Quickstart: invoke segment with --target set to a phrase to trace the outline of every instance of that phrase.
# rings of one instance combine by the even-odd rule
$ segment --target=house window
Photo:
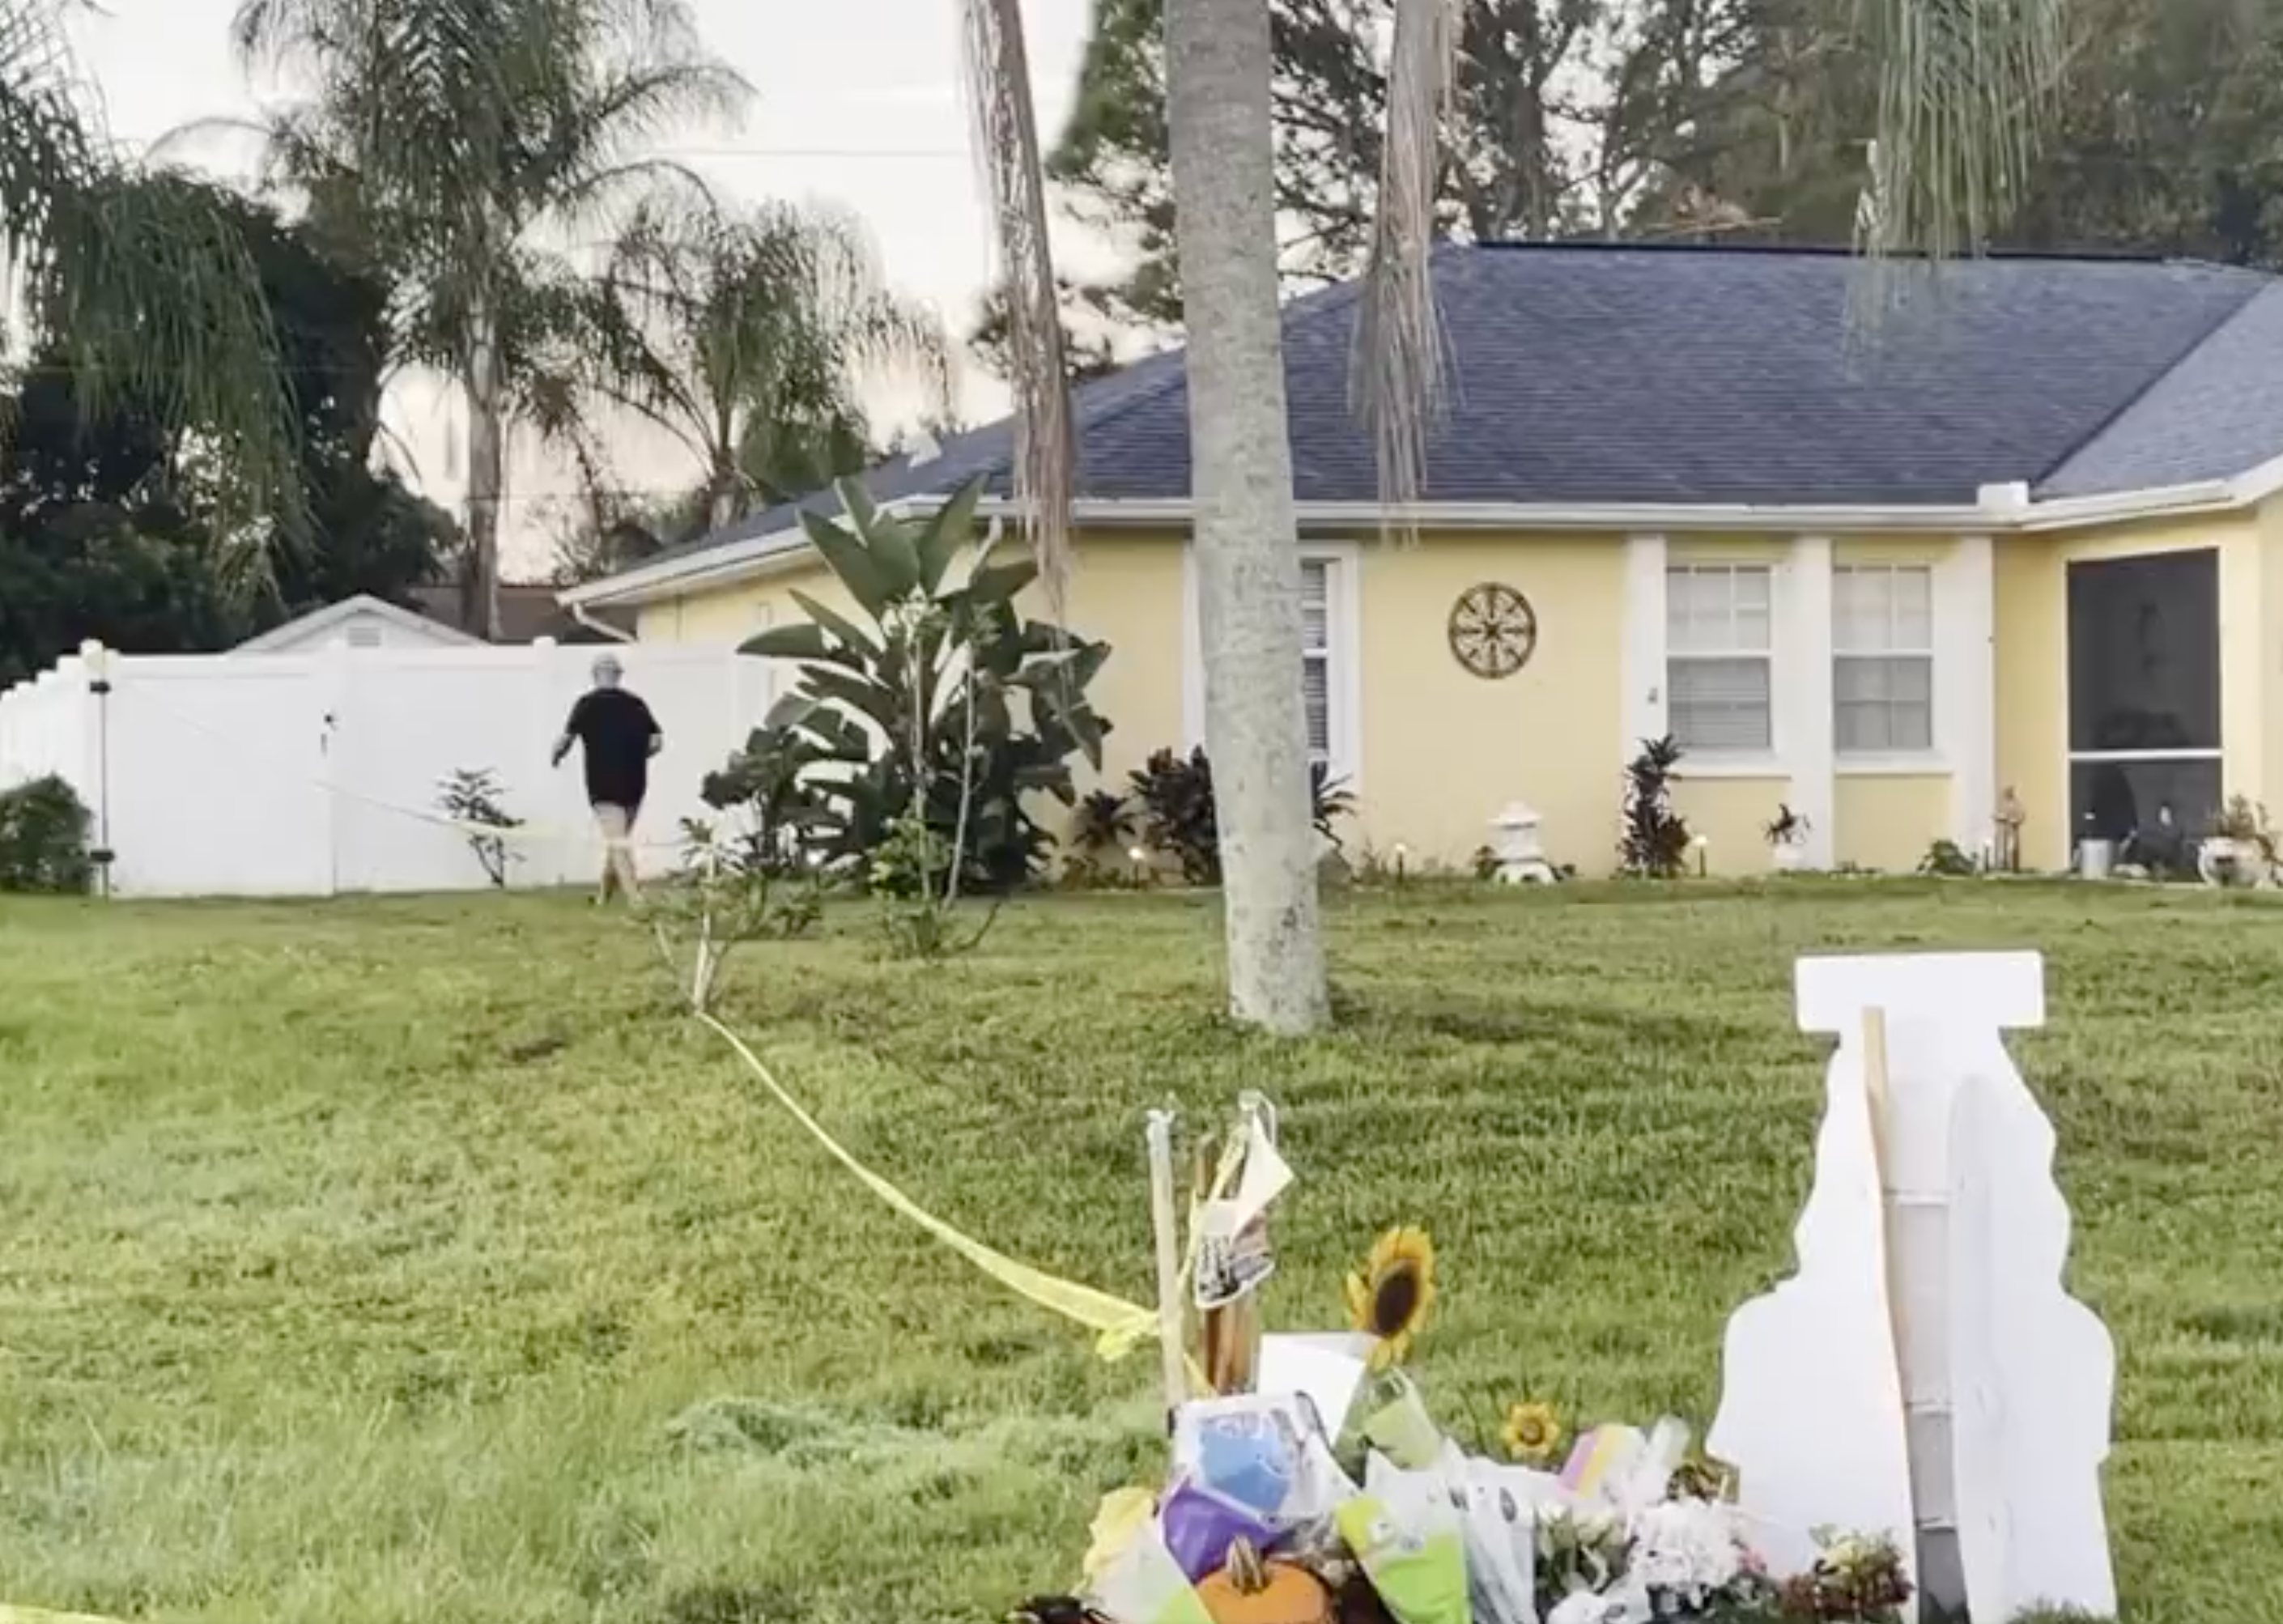
[[[1668,722],[1672,738],[1687,752],[1714,755],[1765,754],[1772,746],[1772,571],[1768,566],[1689,565],[1666,570]]]
[[[1932,574],[1926,566],[1843,566],[1834,570],[1834,720],[1835,753],[1843,756],[1927,753],[1933,748],[1933,672]]]
[[[1330,595],[1331,561],[1318,557],[1301,560],[1304,703],[1311,762],[1329,763],[1332,757],[1332,667]]]

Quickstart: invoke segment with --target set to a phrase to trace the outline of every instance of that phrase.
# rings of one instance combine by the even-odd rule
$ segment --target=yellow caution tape
[[[1097,1350],[1105,1359],[1118,1359],[1142,1342],[1158,1336],[1157,1313],[1087,1286],[1056,1277],[999,1253],[926,1211],[896,1187],[860,1162],[823,1128],[780,1083],[744,1041],[712,1014],[697,1010],[697,1019],[725,1040],[764,1085],[825,1150],[893,1210],[911,1220],[986,1274],[1025,1299],[1095,1331]]]

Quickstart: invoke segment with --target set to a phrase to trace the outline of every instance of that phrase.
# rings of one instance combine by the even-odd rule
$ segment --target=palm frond
[[[934,314],[892,293],[860,223],[831,210],[776,204],[736,212],[706,202],[685,207],[654,206],[641,212],[617,241],[607,277],[611,300],[630,316],[633,344],[612,355],[611,388],[623,402],[672,433],[699,457],[709,492],[730,497],[733,518],[752,500],[772,497],[806,470],[822,469],[824,482],[843,471],[846,450],[864,439],[861,387],[877,377],[911,375],[938,399],[948,398],[951,347]]]
[[[1047,201],[1019,0],[962,0],[965,76],[1006,294],[1009,378],[1017,405],[1017,490],[1023,522],[1050,597],[1059,614],[1068,574],[1078,449],[1049,238]]]
[[[32,344],[57,343],[73,366],[90,410],[126,401],[156,402],[173,428],[232,444],[238,475],[222,529],[242,543],[230,560],[235,578],[252,587],[264,576],[270,541],[300,534],[307,519],[298,473],[296,428],[266,301],[249,247],[213,190],[171,176],[142,173],[115,157],[71,52],[53,0],[0,0],[0,272],[22,292]]]
[[[1351,371],[1351,404],[1374,438],[1383,534],[1391,529],[1415,537],[1412,511],[1424,491],[1428,433],[1445,403],[1445,340],[1437,309],[1432,274],[1437,181],[1440,171],[1440,123],[1453,93],[1461,0],[1399,0],[1396,4],[1377,205]]]
[[[1860,49],[1879,66],[1875,137],[1869,146],[1867,186],[1857,220],[1858,246],[1878,271],[1891,255],[1923,256],[1929,262],[1983,249],[2006,222],[2024,191],[2053,115],[2068,53],[2066,0],[1855,0]]]

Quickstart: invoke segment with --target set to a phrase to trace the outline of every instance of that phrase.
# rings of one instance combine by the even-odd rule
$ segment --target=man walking
[[[589,803],[606,847],[598,904],[607,904],[615,887],[631,902],[639,899],[639,886],[630,841],[646,792],[649,759],[663,748],[663,734],[645,702],[621,686],[622,668],[616,655],[604,652],[594,660],[591,669],[594,686],[576,701],[552,752],[551,764],[558,767],[576,742],[583,747],[584,775]]]

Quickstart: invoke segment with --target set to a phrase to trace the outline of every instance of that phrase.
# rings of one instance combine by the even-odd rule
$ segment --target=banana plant
[[[900,819],[916,813],[960,859],[960,878],[997,891],[1015,886],[1040,869],[1054,842],[1025,805],[1041,793],[1067,807],[1077,799],[1071,759],[1081,756],[1098,772],[1109,723],[1094,710],[1087,691],[1111,651],[1025,614],[1018,599],[1040,574],[1032,559],[995,560],[975,525],[981,481],[971,481],[930,516],[904,519],[881,512],[855,480],[838,487],[846,519],[803,515],[807,535],[852,604],[845,613],[798,589],[791,594],[806,621],[770,629],[743,644],[743,652],[791,661],[801,670],[797,688],[776,706],[747,747],[784,753],[788,736],[812,761],[806,780],[829,811],[816,831],[815,856],[862,869]]]

